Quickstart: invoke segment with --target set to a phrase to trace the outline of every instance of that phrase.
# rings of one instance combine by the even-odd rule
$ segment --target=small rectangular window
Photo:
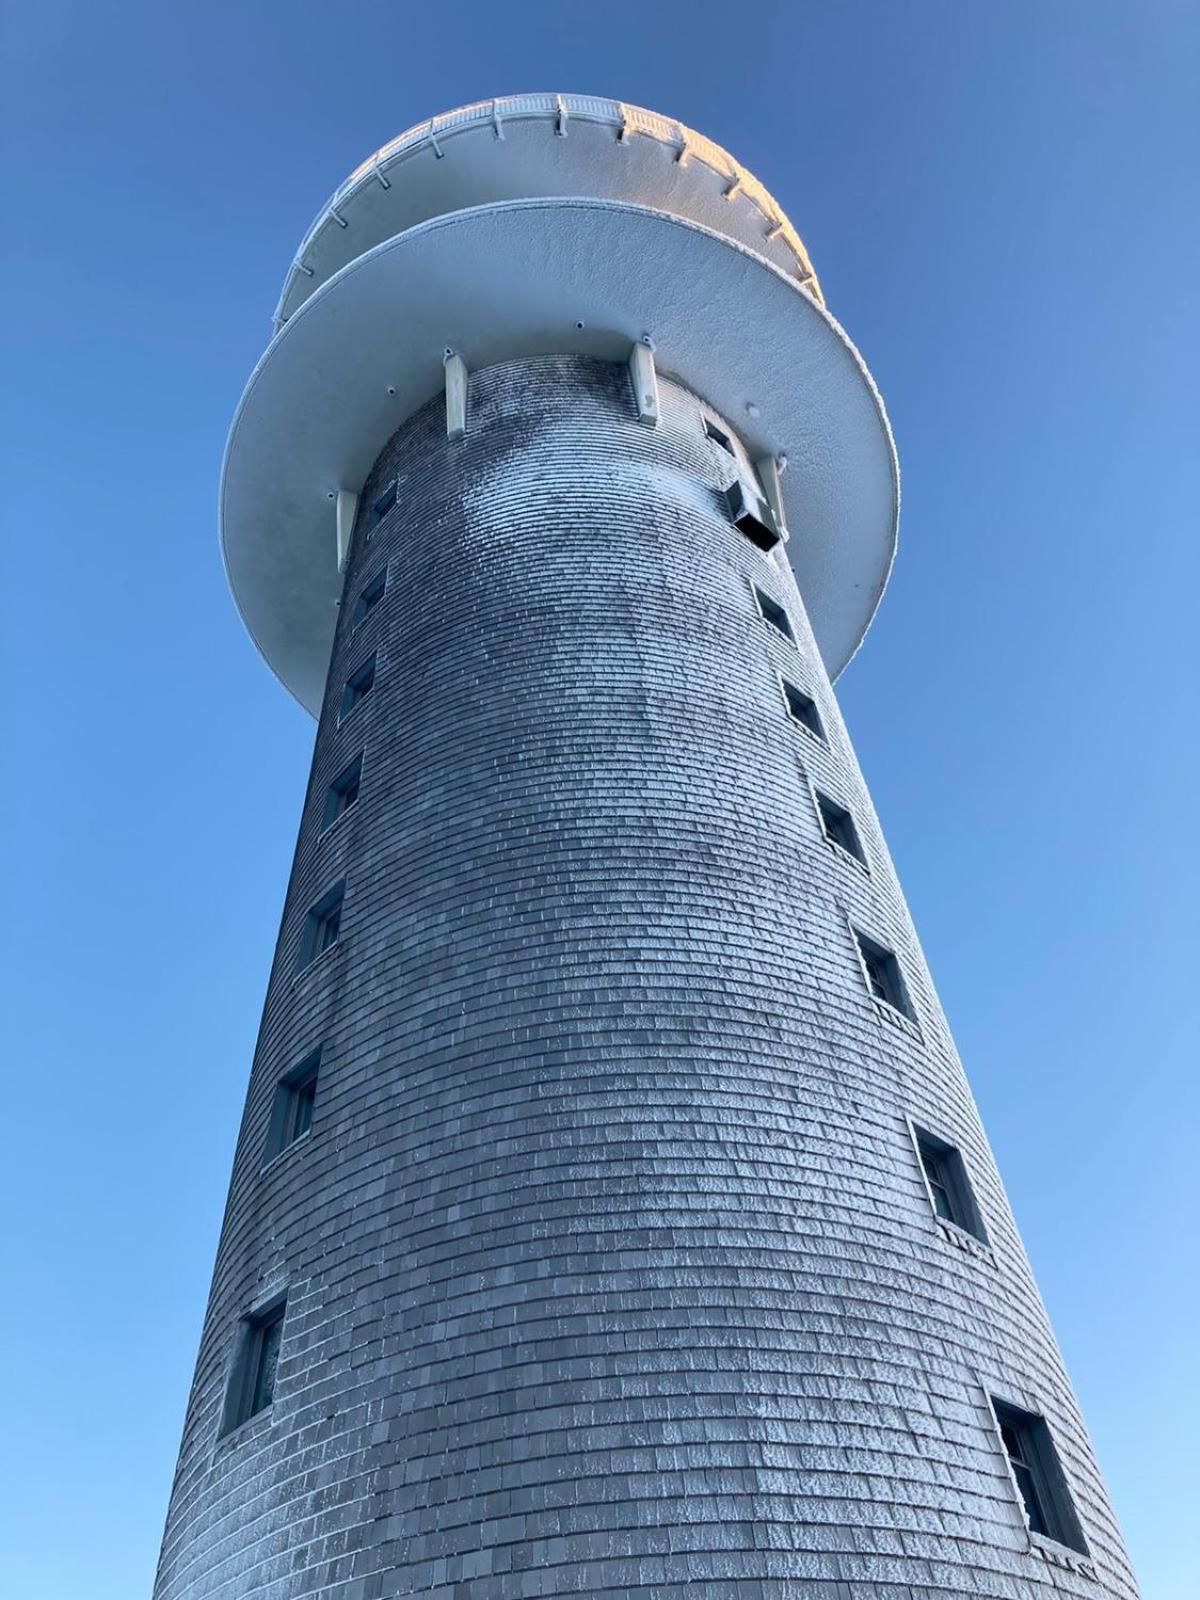
[[[794,684],[786,680],[782,680],[782,687],[788,711],[791,717],[819,739],[824,740],[824,729],[816,706],[811,696]]]
[[[343,721],[370,692],[374,684],[376,667],[376,656],[373,652],[355,670],[346,681],[343,692],[339,721]]]
[[[386,588],[387,570],[385,566],[365,585],[358,597],[352,619],[352,627],[358,627],[382,599]]]
[[[780,533],[771,509],[760,496],[750,493],[739,479],[724,492],[728,516],[735,526],[763,553],[769,552],[780,542]]]
[[[228,1432],[271,1406],[274,1398],[286,1304],[286,1300],[281,1300],[270,1308],[245,1319],[242,1324],[223,1417],[222,1433]]]
[[[894,953],[860,930],[854,929],[855,935],[869,990],[874,997],[910,1019],[913,1013],[898,960]]]
[[[784,607],[755,584],[754,593],[760,614],[765,621],[790,641],[794,641],[794,634],[788,614]]]
[[[332,888],[311,907],[306,916],[301,935],[297,970],[301,970],[334,945],[339,938],[345,887],[344,880]]]
[[[320,1061],[320,1050],[314,1052],[278,1082],[264,1155],[265,1161],[270,1161],[310,1131],[312,1123]]]
[[[960,1151],[953,1145],[924,1129],[910,1125],[930,1201],[936,1216],[955,1225],[986,1244],[986,1234]]]
[[[989,1397],[995,1420],[1028,1527],[1032,1533],[1051,1539],[1083,1555],[1088,1551],[1045,1418],[994,1397]]]
[[[397,480],[393,479],[383,490],[373,503],[372,510],[373,525],[377,525],[395,504],[397,497]]]
[[[728,434],[712,421],[706,418],[704,422],[704,429],[706,436],[717,444],[724,450],[731,455],[735,454],[731,439]]]
[[[818,810],[823,831],[828,840],[862,864],[866,865],[865,853],[852,816],[848,809],[819,791],[815,791]]]
[[[323,829],[327,829],[355,804],[358,799],[361,779],[362,757],[361,752],[334,780],[327,790],[323,818]]]

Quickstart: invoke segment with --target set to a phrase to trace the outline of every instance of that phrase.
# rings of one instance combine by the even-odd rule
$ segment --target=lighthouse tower
[[[221,487],[221,542],[235,602],[265,661],[318,722],[314,758],[254,1062],[155,1589],[156,1600],[517,1600],[537,1596],[710,1600],[889,1600],[1136,1596],[1119,1531],[832,690],[879,604],[895,548],[898,473],[886,413],[862,359],[830,313],[801,241],[771,195],[727,153],[676,122],[608,99],[546,94],[489,101],[431,119],[380,150],[340,188],[304,238],[230,434]]]

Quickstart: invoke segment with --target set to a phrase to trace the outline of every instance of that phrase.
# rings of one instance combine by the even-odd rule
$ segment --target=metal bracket
[[[336,497],[336,535],[337,569],[340,572],[344,570],[350,547],[359,499],[359,494],[348,490],[338,489]]]
[[[660,403],[658,383],[653,352],[649,344],[644,340],[633,344],[629,359],[629,365],[636,403],[638,422],[649,427],[656,427],[660,419]]]
[[[767,455],[754,462],[754,470],[762,489],[764,497],[773,515],[782,538],[785,542],[788,538],[780,479],[780,458],[774,455]]]
[[[446,409],[446,431],[448,439],[455,440],[464,437],[466,431],[469,373],[463,358],[448,348],[444,353]]]

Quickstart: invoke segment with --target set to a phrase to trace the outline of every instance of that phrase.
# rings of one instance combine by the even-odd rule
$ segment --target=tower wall
[[[639,427],[624,367],[544,356],[475,373],[467,437],[448,442],[440,400],[399,429],[364,487],[290,886],[257,1049],[155,1593],[158,1600],[376,1599],[501,1600],[537,1595],[836,1598],[1136,1594],[1083,1427],[786,559],[764,556],[729,523],[719,492],[748,467],[703,434],[704,406],[665,380],[659,428]],[[1046,1416],[1090,1547],[1089,1563],[1031,1550],[986,1401],[991,1391]],[[274,1405],[219,1436],[241,1317],[286,1288],[287,1307]],[[930,1208],[905,1115],[961,1148],[989,1235],[986,1246],[939,1225]],[[312,1132],[262,1166],[277,1081],[319,1045],[322,1053]],[[910,1022],[869,995],[850,923],[897,951],[914,1007]],[[296,973],[306,910],[339,880],[347,885],[338,943]],[[823,837],[811,784],[852,811],[868,858],[864,869]],[[327,786],[362,751],[359,801],[323,832]],[[825,742],[786,715],[780,673],[814,697]],[[375,650],[375,687],[339,727],[342,683]],[[794,644],[758,615],[752,583],[787,606]],[[386,595],[356,628],[356,596],[386,562]],[[369,531],[373,501],[398,476],[397,504]]]

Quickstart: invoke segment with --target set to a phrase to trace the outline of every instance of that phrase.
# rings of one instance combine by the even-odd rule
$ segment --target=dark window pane
[[[343,718],[369,693],[374,683],[376,658],[373,654],[352,674],[345,684],[342,701],[341,714]]]
[[[364,588],[360,594],[354,611],[353,624],[356,626],[366,618],[383,597],[386,585],[386,568],[373,578]]]
[[[994,1398],[992,1406],[1020,1500],[1032,1532],[1056,1540],[1086,1555],[1087,1548],[1045,1420],[1040,1416]]]
[[[334,780],[327,792],[322,825],[327,828],[357,801],[360,783],[362,760],[361,754]]]
[[[315,1077],[297,1086],[295,1093],[295,1108],[292,1138],[297,1139],[309,1131],[312,1121],[316,1087]]]
[[[855,825],[849,811],[826,796],[818,793],[817,800],[823,828],[828,838],[861,863],[865,864],[865,858]]]
[[[373,505],[373,522],[378,523],[395,504],[397,496],[397,480],[393,479],[378,496]]]
[[[986,1244],[987,1236],[973,1194],[968,1174],[960,1150],[933,1135],[914,1128],[919,1156],[937,1216],[954,1224]],[[1004,1444],[1007,1451],[1010,1442],[1007,1438]]]
[[[913,1014],[897,959],[893,953],[865,934],[854,930],[871,994],[911,1020]]]
[[[929,1180],[930,1188],[936,1213],[944,1219],[952,1222],[956,1220],[948,1191],[944,1184],[934,1175],[930,1173]]]
[[[759,609],[763,618],[787,639],[792,640],[794,636],[789,617],[784,607],[760,589],[756,588],[755,593]]]
[[[333,945],[337,940],[340,927],[340,915],[341,909],[340,903],[329,911],[321,918],[318,941],[318,949],[322,953]]]
[[[309,910],[302,929],[298,950],[298,965],[297,970],[301,970],[332,945],[339,935],[345,885],[343,881],[332,889]]]
[[[785,682],[784,689],[787,706],[791,716],[819,738],[823,738],[823,728],[814,702],[810,696],[793,684]]]
[[[1029,1522],[1032,1531],[1049,1537],[1049,1531],[1031,1467],[1013,1460],[1013,1471]]]
[[[734,454],[732,443],[727,433],[710,420],[706,419],[704,425],[706,436],[712,440],[730,454]]]
[[[258,1330],[254,1380],[249,1414],[253,1415],[269,1406],[273,1399],[281,1339],[283,1317],[281,1312]]]

